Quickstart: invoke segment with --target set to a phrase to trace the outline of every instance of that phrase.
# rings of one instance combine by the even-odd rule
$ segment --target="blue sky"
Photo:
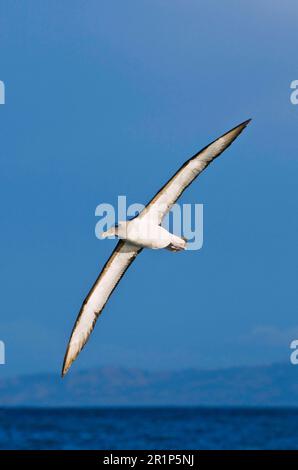
[[[298,338],[297,285],[297,170],[297,135],[298,107],[290,103],[290,83],[297,78],[297,2],[293,0],[259,2],[174,0],[56,1],[6,1],[0,0],[0,79],[6,84],[6,104],[0,107],[1,133],[1,293],[0,339],[6,343],[7,364],[0,369],[0,375],[60,370],[69,334],[83,299],[114,246],[114,241],[98,241],[94,235],[96,206],[102,202],[116,203],[118,195],[126,194],[129,202],[146,202],[187,158],[210,141],[250,116],[254,121],[238,141],[187,190],[180,202],[204,204],[204,245],[203,250],[175,255],[169,252],[143,252],[123,279],[107,306],[87,346],[72,368],[77,370],[102,365],[154,368],[218,367],[289,360],[291,340]]]

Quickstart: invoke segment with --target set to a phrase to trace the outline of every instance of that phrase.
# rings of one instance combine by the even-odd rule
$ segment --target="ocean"
[[[298,409],[278,409],[178,408],[77,409],[61,409],[22,409],[0,409],[0,449],[102,449],[106,450],[129,449],[136,450],[167,449],[298,449]]]

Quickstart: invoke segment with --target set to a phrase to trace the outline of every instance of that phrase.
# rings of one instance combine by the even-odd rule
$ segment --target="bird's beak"
[[[115,236],[115,229],[116,228],[112,227],[110,229],[102,233],[101,236],[102,239],[109,237]]]

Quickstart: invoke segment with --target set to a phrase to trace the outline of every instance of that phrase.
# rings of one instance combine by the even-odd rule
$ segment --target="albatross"
[[[85,345],[97,321],[113,291],[128,268],[144,248],[157,249],[168,249],[174,252],[181,251],[186,248],[187,240],[171,233],[161,226],[162,220],[183,192],[211,162],[227,149],[249,123],[249,119],[224,134],[198,152],[184,163],[168,182],[163,186],[138,216],[129,221],[121,221],[102,234],[102,238],[114,236],[120,239],[83,303],[71,334],[64,359],[62,370],[62,377],[65,375]]]

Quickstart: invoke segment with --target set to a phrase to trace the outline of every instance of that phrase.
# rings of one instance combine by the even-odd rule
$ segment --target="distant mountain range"
[[[86,406],[220,406],[298,406],[298,367],[288,364],[274,364],[269,366],[243,367],[204,371],[192,370],[156,372],[132,369],[114,368],[103,368],[82,372],[71,372],[65,379],[49,374],[43,374],[4,379],[0,380],[0,406],[36,406],[41,407],[50,406],[54,407],[67,406],[81,407]]]

